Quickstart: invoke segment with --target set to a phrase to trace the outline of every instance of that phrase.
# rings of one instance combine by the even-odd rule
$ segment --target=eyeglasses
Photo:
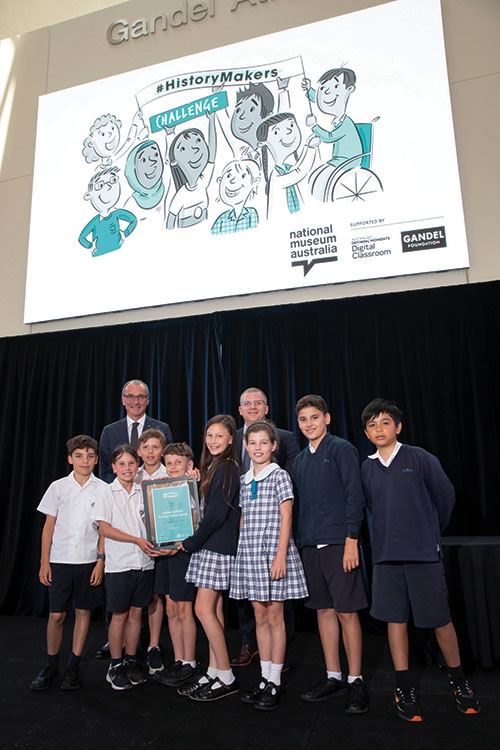
[[[129,401],[137,400],[142,401],[148,400],[148,396],[144,394],[140,394],[136,395],[132,394],[122,394],[125,399]]]
[[[253,401],[242,401],[241,406],[247,407],[264,405],[267,403],[263,400],[257,400]]]

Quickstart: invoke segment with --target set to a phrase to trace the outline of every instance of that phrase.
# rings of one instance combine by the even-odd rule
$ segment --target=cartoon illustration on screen
[[[91,178],[84,199],[89,201],[93,207],[98,213],[90,220],[80,233],[78,240],[83,247],[92,251],[92,256],[99,256],[119,249],[123,243],[124,239],[132,233],[138,223],[134,214],[124,209],[114,209],[120,198],[121,189],[118,175],[119,167],[112,166],[95,173]],[[126,222],[126,227],[122,230],[119,221]],[[87,239],[91,234],[91,240]]]
[[[215,235],[235,233],[258,227],[259,217],[256,208],[245,205],[256,195],[258,184],[260,180],[260,170],[255,161],[251,159],[245,160],[235,160],[230,162],[225,166],[221,176],[216,179],[219,185],[219,199],[231,208],[219,215],[211,228],[211,233]]]
[[[175,188],[175,194],[169,205],[166,225],[167,229],[184,228],[195,225],[207,219],[208,201],[208,195],[207,190],[213,175],[216,151],[216,141],[215,114],[211,112],[208,116],[208,144],[202,131],[197,128],[187,128],[175,136],[168,150],[168,157]],[[167,137],[171,133],[167,129]]]
[[[332,117],[329,129],[320,126],[314,113],[307,117],[306,123],[324,144],[332,144],[332,154],[327,163],[316,168],[309,180],[312,195],[320,201],[325,202],[342,198],[364,199],[368,194],[382,189],[380,181],[376,175],[369,170],[371,159],[372,123],[356,124],[346,113],[349,98],[356,89],[356,73],[345,66],[328,70],[319,77],[317,92],[312,86],[309,78],[303,78],[302,87],[308,99],[316,103],[319,111]],[[346,178],[342,177],[343,173],[353,170]]]
[[[148,130],[144,123],[142,110],[138,109],[134,116],[126,140],[120,146],[122,122],[114,115],[108,113],[96,118],[89,131],[89,135],[84,139],[82,153],[87,163],[99,162],[97,168],[110,166],[113,161],[124,155],[137,140],[142,140],[148,136]]]
[[[291,214],[299,211],[304,201],[298,184],[307,177],[314,163],[316,156],[316,150],[320,143],[320,138],[316,135],[311,135],[300,153],[299,149],[302,141],[302,135],[293,113],[281,113],[267,118],[258,128],[257,135],[262,148],[264,178],[266,179],[267,213],[268,218],[277,212],[287,212]],[[274,161],[272,167],[269,163],[269,153]]]
[[[132,209],[140,220],[144,220],[154,208],[161,210],[162,202],[168,192],[163,181],[164,173],[164,161],[158,143],[153,140],[145,140],[132,148],[127,156],[124,170],[124,174],[132,192],[125,202],[125,207]]]

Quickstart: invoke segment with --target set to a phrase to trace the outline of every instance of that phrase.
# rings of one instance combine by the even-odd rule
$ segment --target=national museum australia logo
[[[302,268],[304,277],[310,272],[315,265],[334,262],[338,260],[337,251],[337,239],[334,233],[332,224],[328,225],[315,227],[305,227],[296,231],[290,231],[289,235],[291,266]]]

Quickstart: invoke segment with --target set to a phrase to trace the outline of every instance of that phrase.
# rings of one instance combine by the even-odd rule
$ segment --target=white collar
[[[135,420],[131,419],[127,414],[127,426],[129,427],[135,423],[136,422],[143,429],[146,418],[146,414],[144,414],[139,420]]]
[[[368,458],[373,459],[379,459],[382,464],[386,467],[390,465],[396,456],[402,446],[402,444],[398,441],[396,441],[396,444],[391,454],[387,460],[383,459],[378,450],[373,454],[368,456]]]
[[[271,463],[264,468],[256,475],[254,475],[253,470],[253,466],[248,470],[244,476],[244,483],[248,485],[254,480],[258,482],[264,479],[277,469],[280,468],[278,464],[274,463]]]

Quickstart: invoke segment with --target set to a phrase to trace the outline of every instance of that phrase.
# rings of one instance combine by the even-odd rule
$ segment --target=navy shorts
[[[52,574],[52,584],[48,587],[49,599],[49,608],[51,613],[58,613],[65,612],[71,607],[73,600],[77,609],[90,610],[102,604],[104,599],[103,585],[92,586],[89,581],[96,562],[80,564],[50,563]]]
[[[132,606],[141,608],[149,606],[152,599],[153,592],[154,570],[128,570],[128,571],[113,573],[106,573],[105,578],[105,583],[107,600],[106,610],[113,613],[122,613],[128,611]]]
[[[448,604],[448,594],[443,565],[440,561],[431,563],[423,562],[394,562],[378,563],[373,566],[372,597],[371,615],[378,620],[393,623],[405,623],[409,621],[410,605],[415,625],[420,628],[434,628],[443,626],[452,621]]]
[[[360,569],[347,573],[343,569],[344,544],[330,545],[321,548],[311,547],[305,547],[302,551],[302,558],[309,594],[309,598],[305,601],[305,606],[312,609],[333,609],[341,613],[355,612],[368,606],[367,602]]]
[[[190,554],[180,550],[176,555],[157,558],[155,568],[154,591],[159,594],[169,595],[172,600],[179,601],[194,602],[196,595],[196,587],[191,583],[186,581],[185,577],[191,556]]]

